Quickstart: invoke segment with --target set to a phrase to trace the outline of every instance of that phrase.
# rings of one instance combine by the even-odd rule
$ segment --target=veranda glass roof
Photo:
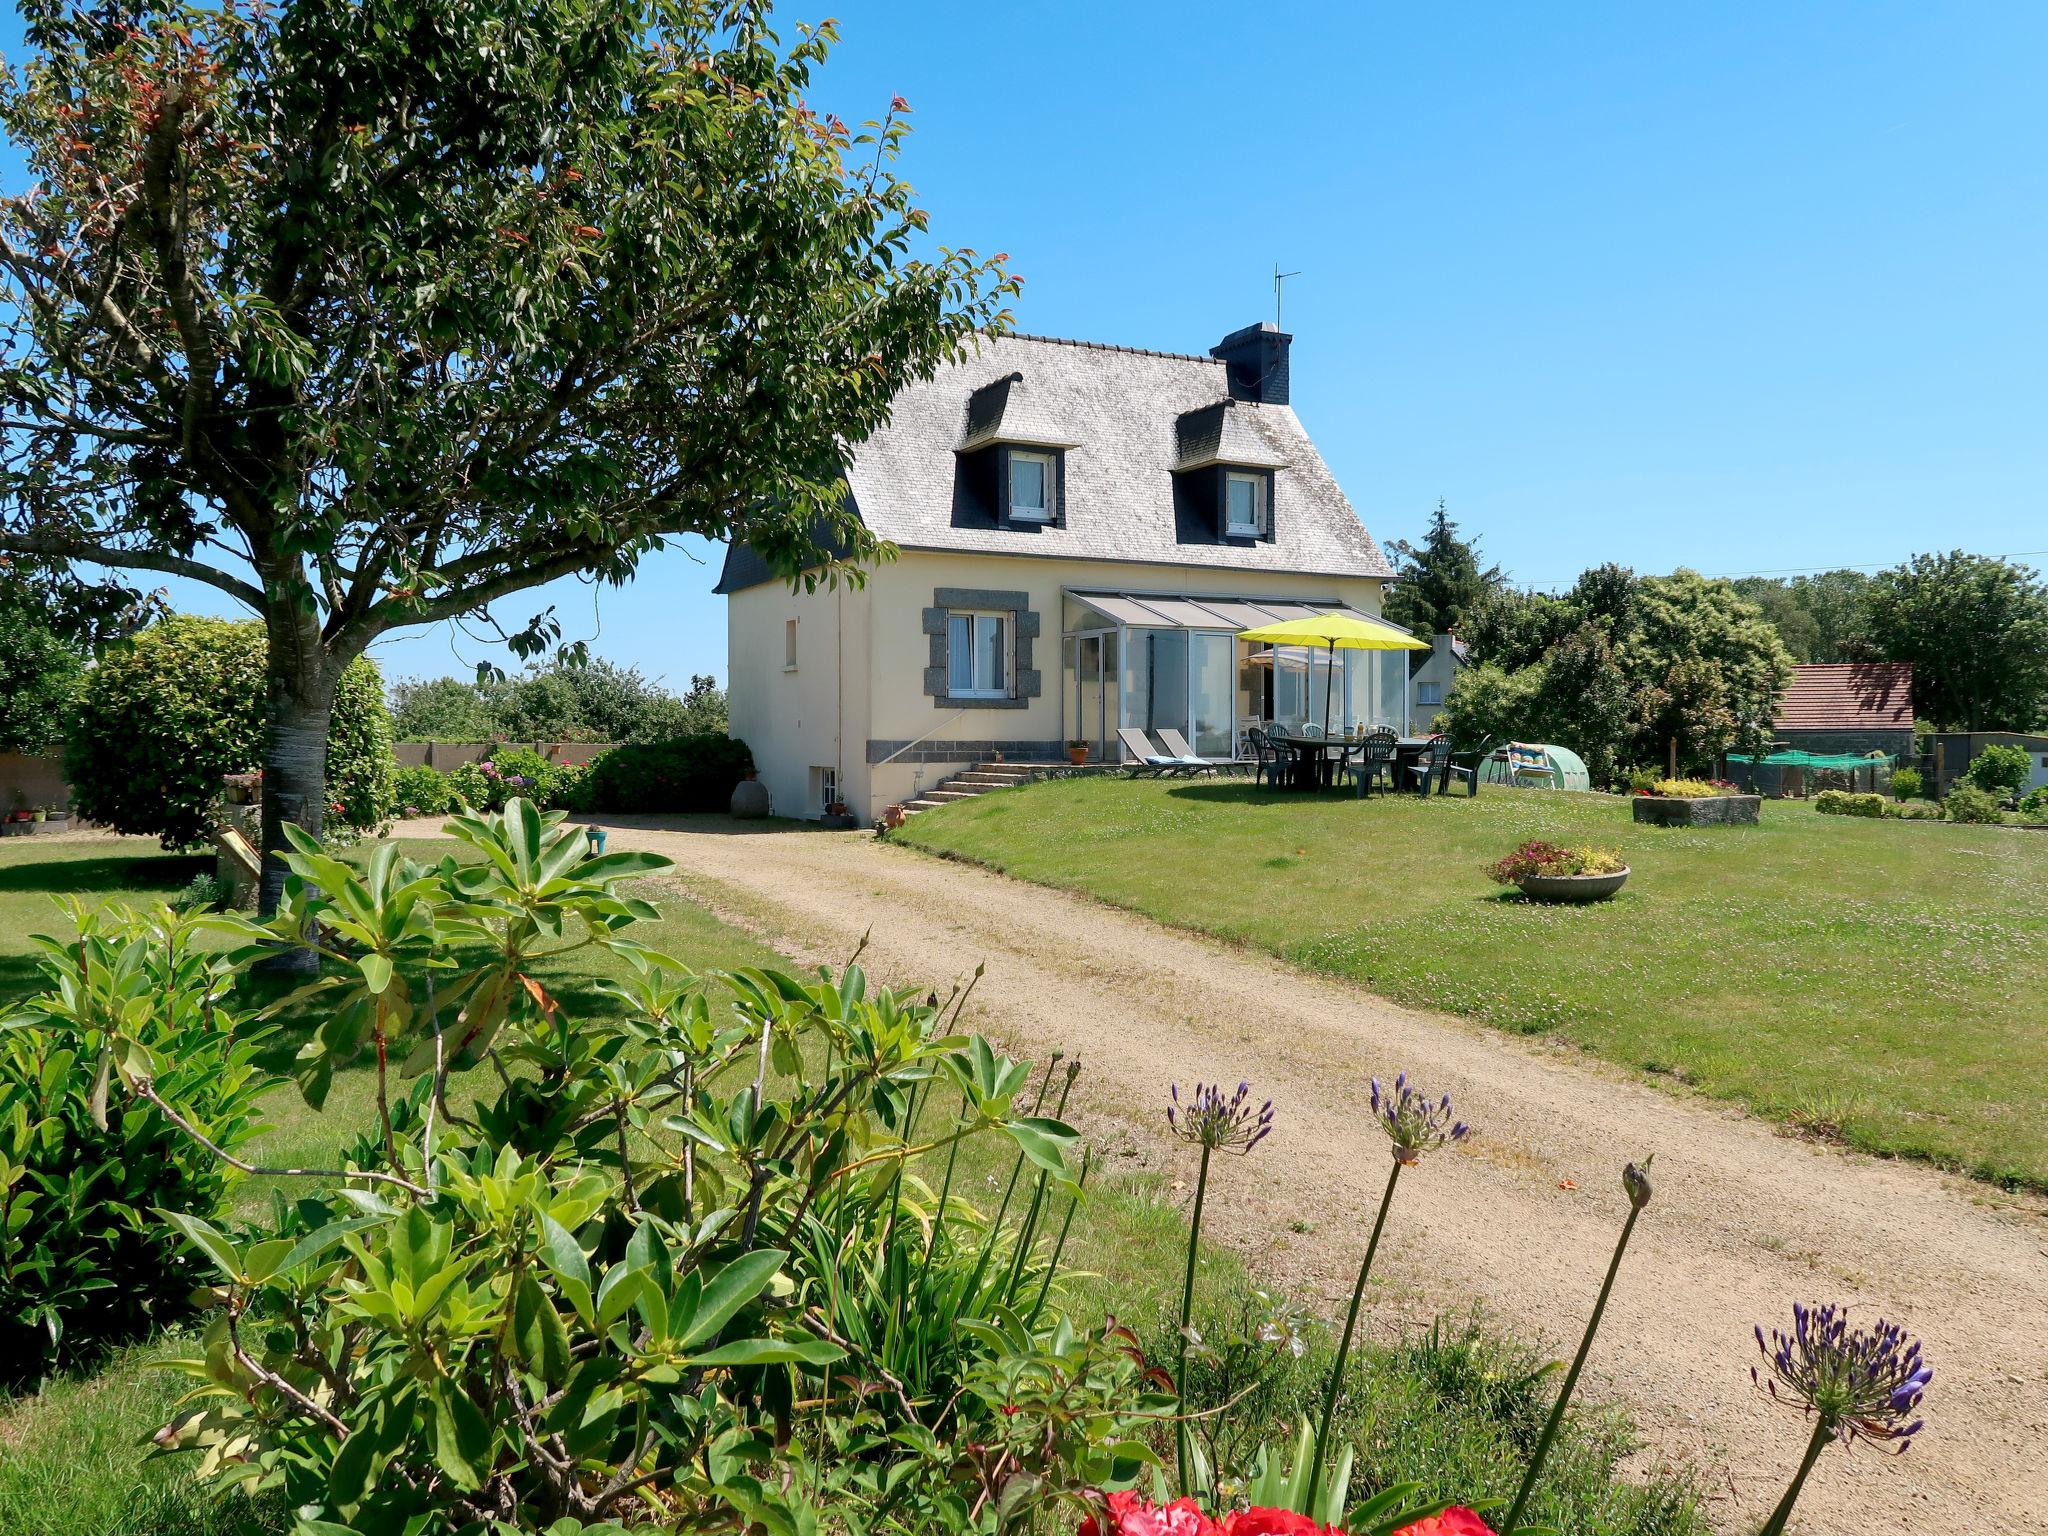
[[[1141,627],[1239,631],[1278,622],[1309,618],[1328,611],[1348,614],[1370,623],[1386,623],[1341,604],[1306,604],[1268,600],[1187,598],[1069,589],[1068,596],[1114,624]]]

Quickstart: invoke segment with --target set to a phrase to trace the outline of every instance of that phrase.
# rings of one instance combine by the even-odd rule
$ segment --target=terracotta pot
[[[892,804],[884,807],[881,817],[881,825],[886,830],[892,830],[901,827],[907,818],[907,814],[902,804]]]
[[[1089,749],[1086,745],[1080,746],[1073,746],[1069,745],[1068,750],[1070,761],[1075,766],[1085,765],[1089,755]]]

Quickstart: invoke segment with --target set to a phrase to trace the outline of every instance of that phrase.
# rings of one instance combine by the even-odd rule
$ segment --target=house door
[[[1112,746],[1117,723],[1117,636],[1114,630],[1075,635],[1075,713],[1069,727],[1071,738],[1089,742],[1093,762],[1116,761]]]

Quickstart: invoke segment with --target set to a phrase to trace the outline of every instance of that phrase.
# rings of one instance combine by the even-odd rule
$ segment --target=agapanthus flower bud
[[[1654,1159],[1654,1154],[1646,1159],[1640,1167],[1632,1162],[1625,1166],[1622,1177],[1623,1186],[1633,1207],[1638,1211],[1646,1207],[1652,1197],[1652,1188],[1648,1175],[1649,1168]]]
[[[1921,1346],[1898,1326],[1879,1319],[1869,1331],[1849,1327],[1846,1308],[1831,1304],[1812,1306],[1795,1303],[1793,1331],[1772,1330],[1768,1342],[1760,1325],[1754,1330],[1770,1379],[1753,1366],[1751,1377],[1777,1400],[1821,1416],[1829,1430],[1851,1445],[1858,1437],[1875,1442],[1896,1442],[1901,1453],[1922,1427],[1922,1420],[1911,1417],[1933,1375],[1921,1360]]]
[[[1249,1100],[1249,1085],[1241,1081],[1234,1094],[1227,1097],[1220,1086],[1197,1084],[1184,1105],[1176,1084],[1172,1088],[1167,1117],[1173,1133],[1189,1143],[1217,1150],[1248,1152],[1270,1133],[1274,1111],[1270,1099],[1254,1109]]]
[[[1454,1119],[1450,1097],[1444,1094],[1434,1102],[1408,1082],[1405,1072],[1397,1075],[1390,1093],[1375,1076],[1371,1081],[1371,1106],[1374,1116],[1391,1141],[1393,1158],[1405,1165],[1415,1165],[1423,1152],[1466,1138],[1471,1128]]]

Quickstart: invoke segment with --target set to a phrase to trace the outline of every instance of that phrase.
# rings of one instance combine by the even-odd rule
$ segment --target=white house
[[[1468,651],[1464,642],[1449,633],[1437,633],[1431,637],[1432,643],[1429,653],[1415,653],[1416,663],[1410,676],[1411,722],[1414,729],[1424,731],[1436,729],[1436,721],[1458,672],[1468,664]]]
[[[1329,674],[1324,653],[1261,649],[1237,638],[1238,630],[1331,608],[1377,617],[1391,568],[1332,477],[1289,402],[1289,336],[1266,324],[1234,332],[1203,357],[1028,336],[1004,336],[898,395],[889,424],[857,447],[846,470],[852,507],[868,528],[901,551],[856,590],[794,591],[743,544],[730,549],[718,589],[728,601],[731,730],[749,743],[779,815],[815,816],[836,797],[865,821],[978,761],[1065,762],[1068,741],[1087,741],[1094,761],[1119,759],[1118,726],[1175,727],[1205,756],[1242,754],[1247,729],[1265,720],[1320,721]],[[1407,653],[1339,651],[1331,725],[1407,727]]]

